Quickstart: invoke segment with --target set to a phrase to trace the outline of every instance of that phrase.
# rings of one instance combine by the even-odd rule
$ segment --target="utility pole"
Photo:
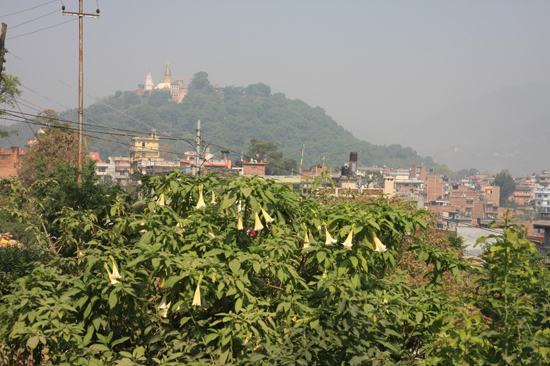
[[[195,142],[196,154],[196,170],[195,174],[198,178],[200,175],[200,161],[201,149],[200,120],[197,121],[196,138]]]
[[[5,60],[4,61],[4,56],[6,52],[5,47],[5,40],[7,29],[7,24],[3,23],[2,22],[2,26],[0,40],[0,84],[2,80],[2,73],[4,70],[3,64]],[[0,90],[0,95],[2,92],[2,90]]]
[[[96,10],[96,14],[89,14],[83,13],[83,0],[79,0],[79,13],[64,11],[66,6],[62,6],[62,15],[79,16],[79,110],[78,114],[79,132],[78,157],[78,173],[77,180],[79,185],[81,184],[82,176],[83,154],[83,17],[99,18],[99,9]]]

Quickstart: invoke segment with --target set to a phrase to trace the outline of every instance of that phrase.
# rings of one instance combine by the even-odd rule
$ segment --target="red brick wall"
[[[18,171],[20,158],[23,154],[20,152],[18,147],[13,147],[9,150],[0,150],[0,177],[3,178],[14,177],[18,177]]]
[[[261,176],[265,175],[265,168],[266,164],[264,163],[244,163],[243,166],[243,175],[261,175]]]

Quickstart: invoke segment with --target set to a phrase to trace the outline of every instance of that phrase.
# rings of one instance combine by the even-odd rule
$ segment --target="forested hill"
[[[272,94],[269,86],[260,83],[243,87],[223,87],[224,98],[220,96],[209,82],[207,73],[201,72],[195,75],[189,87],[189,92],[181,104],[169,101],[170,95],[169,91],[154,91],[140,96],[134,92],[119,92],[84,110],[85,124],[94,124],[132,131],[150,132],[154,127],[161,138],[161,146],[164,151],[170,151],[177,156],[192,149],[191,143],[178,139],[185,138],[193,142],[197,120],[201,120],[202,137],[214,155],[219,157],[222,147],[231,150],[230,159],[237,159],[240,152],[247,153],[252,138],[268,141],[278,141],[285,158],[293,158],[300,162],[302,146],[305,145],[304,168],[321,163],[324,155],[328,164],[338,167],[349,160],[349,152],[358,151],[359,166],[385,165],[396,167],[405,167],[427,161],[410,148],[404,148],[399,145],[379,146],[358,139],[338,124],[319,107],[313,108],[300,100],[290,100],[281,93]],[[102,129],[106,134],[94,134],[97,138],[92,141],[90,147],[91,151],[99,151],[102,159],[112,156],[128,156],[129,137],[118,132]],[[61,119],[76,120],[76,110],[62,113]],[[128,132],[130,137],[136,133]]]

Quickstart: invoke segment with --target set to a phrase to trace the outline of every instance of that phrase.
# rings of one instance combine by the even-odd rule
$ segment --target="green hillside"
[[[431,158],[423,158],[410,148],[404,148],[399,145],[379,146],[358,139],[338,124],[319,107],[313,108],[300,100],[290,100],[282,93],[272,94],[269,86],[260,83],[243,87],[223,87],[223,99],[213,88],[206,73],[200,72],[195,75],[189,87],[189,92],[180,105],[169,100],[171,94],[167,91],[154,91],[140,96],[134,92],[118,92],[99,103],[92,105],[84,111],[86,130],[96,130],[91,124],[127,130],[127,134],[102,128],[103,134],[93,133],[97,137],[91,143],[91,151],[99,151],[103,160],[111,156],[129,155],[128,144],[135,131],[149,132],[154,128],[160,136],[162,149],[173,153],[167,158],[172,158],[192,149],[197,120],[201,120],[202,138],[215,156],[220,156],[220,150],[225,147],[231,151],[230,158],[237,159],[241,151],[247,153],[252,138],[268,141],[278,141],[285,157],[300,161],[302,145],[306,147],[303,168],[321,163],[324,155],[328,164],[338,167],[349,160],[349,152],[358,151],[359,166],[385,165],[396,167],[407,167],[416,163],[433,163]],[[62,113],[61,118],[76,121],[76,110]]]

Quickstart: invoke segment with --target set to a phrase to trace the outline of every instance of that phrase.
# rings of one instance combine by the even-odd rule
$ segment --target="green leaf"
[[[83,345],[86,346],[89,344],[93,336],[94,332],[94,327],[95,326],[91,325],[88,327],[88,331],[83,340]]]
[[[229,267],[233,273],[233,274],[237,274],[239,269],[240,269],[240,262],[238,260],[234,259],[229,263]]]
[[[238,312],[242,309],[242,305],[243,301],[242,298],[238,298],[235,303],[235,312],[238,313],[240,313]]]
[[[184,277],[181,276],[180,276],[175,275],[171,276],[165,281],[164,288],[168,288],[167,289],[171,288],[179,281]]]
[[[106,346],[105,345],[96,343],[90,347],[91,350],[98,351],[110,351],[110,349]]]
[[[207,344],[219,337],[219,334],[217,333],[211,333],[205,336],[205,343]]]
[[[114,346],[122,343],[131,338],[129,337],[122,337],[122,338],[115,340],[111,343],[111,347],[115,347]]]
[[[317,253],[317,259],[320,264],[326,259],[326,252],[320,251],[318,252]]]
[[[39,342],[39,336],[35,336],[28,339],[26,344],[27,346],[28,347],[32,349],[36,348]]]
[[[252,362],[258,361],[266,357],[266,355],[262,354],[258,354],[254,356],[249,360]]]
[[[92,310],[92,305],[93,304],[89,303],[86,309],[83,314],[83,318],[86,319],[90,314]]]
[[[117,295],[115,290],[112,290],[109,297],[109,305],[112,310],[117,304],[118,300]]]

